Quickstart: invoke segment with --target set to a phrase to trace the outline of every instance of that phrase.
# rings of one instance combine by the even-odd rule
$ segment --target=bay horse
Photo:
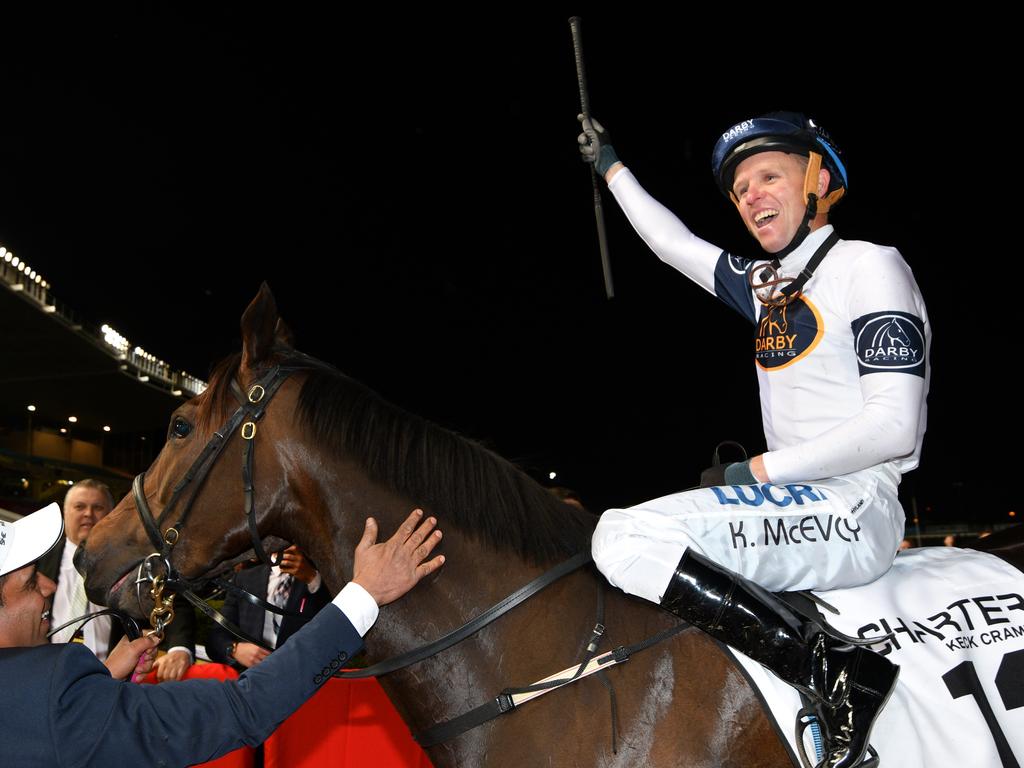
[[[294,542],[316,563],[330,589],[339,590],[351,576],[353,550],[368,516],[376,517],[383,535],[393,531],[415,506],[438,519],[446,565],[403,599],[383,609],[367,640],[371,662],[417,648],[456,628],[557,564],[589,549],[595,516],[556,499],[522,472],[486,448],[399,409],[338,371],[297,353],[266,284],[242,316],[243,349],[216,367],[207,390],[172,413],[166,444],[141,481],[140,492],[165,536],[165,510],[184,477],[234,408],[232,384],[249,394],[275,365],[292,369],[254,424],[225,435],[205,477],[192,490],[187,522],[179,527],[170,562],[186,580],[202,581],[251,556],[257,546],[272,552]],[[613,708],[603,681],[589,676],[428,750],[434,766],[745,766],[793,765],[745,677],[717,644],[698,631],[689,628],[606,671],[615,694],[617,744],[613,752]],[[638,643],[678,623],[656,606],[613,589],[590,565],[570,573],[461,643],[411,666],[381,677],[379,681],[414,735],[492,699],[505,687],[528,685],[574,665],[590,639],[603,597],[603,650]],[[152,606],[135,594],[133,576],[154,549],[131,493],[90,533],[82,557],[90,599],[140,617]],[[245,442],[252,451],[252,534],[243,510]]]

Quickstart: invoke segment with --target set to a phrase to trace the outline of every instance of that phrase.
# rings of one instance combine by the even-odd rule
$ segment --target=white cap
[[[11,523],[0,520],[0,577],[36,561],[48,552],[62,538],[64,525],[62,512],[59,505],[55,502],[44,508]]]

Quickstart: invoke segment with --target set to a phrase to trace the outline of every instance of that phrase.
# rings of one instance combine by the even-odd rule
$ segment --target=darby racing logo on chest
[[[880,371],[904,372],[920,376],[925,376],[925,336],[923,322],[913,314],[891,311],[871,313],[856,319],[851,324],[855,339],[860,375]]]
[[[762,305],[754,340],[755,363],[764,370],[779,369],[797,361],[809,354],[820,341],[824,332],[824,325],[820,313],[805,296],[801,296],[783,307],[767,307]]]

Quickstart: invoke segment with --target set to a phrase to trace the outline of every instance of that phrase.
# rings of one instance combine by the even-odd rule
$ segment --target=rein
[[[475,618],[433,642],[396,657],[360,670],[334,673],[334,677],[346,679],[354,679],[378,676],[402,669],[432,656],[460,642],[486,626],[547,586],[590,562],[592,558],[589,552],[582,552],[556,566],[530,582],[498,603],[485,610]]]
[[[48,640],[64,629],[73,625],[79,623],[75,630],[77,633],[88,622],[97,618],[108,615],[116,618],[121,622],[123,630],[129,640],[136,640],[142,635],[137,622],[133,617],[117,609],[107,608],[74,618],[51,630],[46,635]]]

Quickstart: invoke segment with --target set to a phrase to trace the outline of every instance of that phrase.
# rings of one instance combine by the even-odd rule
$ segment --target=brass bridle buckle
[[[248,399],[250,403],[255,404],[259,403],[265,395],[266,391],[264,387],[259,384],[255,384],[250,389],[248,393]]]
[[[250,421],[243,424],[241,430],[241,435],[244,440],[252,440],[256,433],[256,422]]]

